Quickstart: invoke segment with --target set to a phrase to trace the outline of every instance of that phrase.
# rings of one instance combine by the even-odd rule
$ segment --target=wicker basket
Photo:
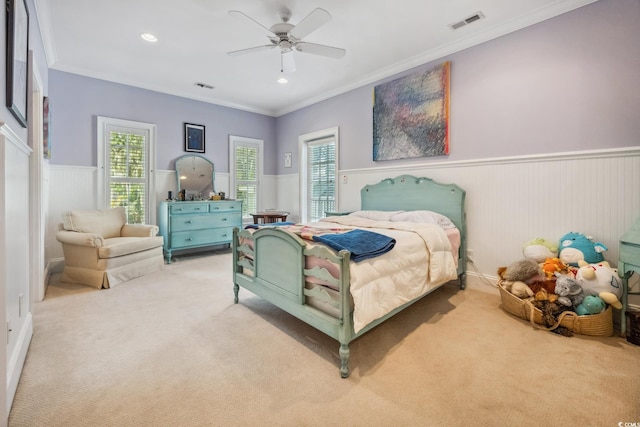
[[[595,336],[613,336],[613,322],[611,305],[606,310],[598,314],[590,315],[578,315],[574,312],[568,311],[561,313],[556,324],[548,328],[543,326],[542,316],[542,312],[534,306],[531,302],[519,298],[512,294],[503,287],[502,281],[498,281],[498,286],[501,297],[503,310],[522,319],[528,320],[535,326],[542,329],[553,330],[559,326],[563,326],[575,333],[584,335]]]

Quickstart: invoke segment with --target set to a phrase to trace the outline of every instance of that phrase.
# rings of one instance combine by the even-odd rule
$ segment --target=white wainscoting
[[[97,203],[97,167],[92,167],[50,165],[49,172],[49,215],[46,221],[45,250],[45,259],[54,262],[62,260],[63,256],[61,244],[56,239],[56,234],[62,221],[62,212],[72,210],[97,209]]]
[[[32,151],[23,139],[5,124],[0,121],[0,306],[1,317],[6,323],[0,332],[0,339],[3,343],[0,359],[0,385],[0,405],[4,405],[0,411],[0,424],[4,423],[11,407],[33,332],[31,307],[30,282],[32,265],[29,236],[31,224],[29,191],[30,175],[30,158]]]
[[[640,146],[628,149],[604,150],[455,162],[444,162],[340,171],[338,209],[348,211],[359,209],[360,189],[367,184],[374,184],[385,178],[406,174],[429,177],[441,182],[457,184],[467,191],[468,248],[474,252],[474,268],[493,280],[497,268],[520,259],[522,244],[536,237],[556,240],[569,231],[584,232],[609,247],[604,257],[616,267],[618,255],[618,240],[640,215]],[[47,259],[62,257],[61,247],[54,238],[62,211],[71,208],[95,208],[94,194],[96,169],[84,167],[50,166],[50,202],[47,241]],[[299,174],[265,176],[261,194],[261,209],[276,209],[290,212],[290,220],[299,221]],[[167,191],[176,191],[175,171],[156,171],[156,193],[158,201],[166,199]],[[216,190],[229,194],[229,175],[216,173]]]
[[[430,163],[397,167],[385,167],[355,170],[341,170],[339,182],[339,210],[350,211],[359,209],[360,191],[364,185],[376,183],[383,179],[404,174],[428,177],[443,183],[455,183],[466,190],[466,208],[468,224],[468,248],[475,253],[473,260],[478,271],[493,279],[499,266],[507,265],[522,258],[522,244],[536,237],[542,237],[554,241],[569,231],[582,232],[605,244],[610,249],[603,255],[613,266],[617,266],[619,237],[640,217],[640,146],[629,149],[604,150],[470,161]],[[298,187],[298,174],[278,177],[278,200],[283,209],[289,210],[295,218],[299,213],[297,193],[293,196],[290,189]],[[348,183],[342,184],[345,176]]]

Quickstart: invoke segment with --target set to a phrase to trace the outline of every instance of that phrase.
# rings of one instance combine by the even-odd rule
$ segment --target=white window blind
[[[126,208],[128,224],[140,224],[146,221],[145,215],[146,209],[145,203],[147,188],[147,146],[146,135],[138,130],[116,129],[110,128],[108,132],[109,147],[108,149],[107,174],[109,193],[109,207],[117,207],[121,206]]]
[[[335,139],[332,137],[308,142],[307,147],[307,210],[310,221],[317,221],[325,216],[325,212],[335,210],[336,202],[336,146]]]
[[[258,147],[241,144],[235,145],[235,198],[243,201],[243,217],[249,217],[251,213],[257,212],[258,198]]]

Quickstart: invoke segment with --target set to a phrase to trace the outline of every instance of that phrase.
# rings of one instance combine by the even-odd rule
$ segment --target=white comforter
[[[322,221],[349,226],[363,228],[394,238],[397,242],[392,250],[380,256],[356,263],[352,261],[350,266],[351,284],[351,293],[354,303],[354,329],[356,333],[369,323],[387,314],[394,309],[457,277],[457,262],[452,253],[451,244],[444,230],[439,225],[402,222],[376,221],[359,217],[344,216],[328,218]]]

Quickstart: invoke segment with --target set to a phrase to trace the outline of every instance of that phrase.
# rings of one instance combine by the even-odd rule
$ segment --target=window
[[[243,219],[250,219],[252,213],[258,212],[260,204],[259,195],[260,184],[262,173],[262,149],[263,141],[255,139],[234,136],[230,136],[230,164],[231,180],[230,184],[231,194],[231,198],[243,201]]]
[[[125,206],[127,217],[127,222],[131,224],[155,223],[154,210],[150,209],[154,204],[151,174],[153,170],[152,165],[152,139],[155,135],[155,125],[98,117],[98,154],[99,177],[98,206],[102,208]]]
[[[299,139],[301,147],[301,168],[302,198],[301,215],[304,222],[316,221],[326,216],[326,211],[337,211],[337,185],[338,163],[338,128],[334,128],[303,135]]]

